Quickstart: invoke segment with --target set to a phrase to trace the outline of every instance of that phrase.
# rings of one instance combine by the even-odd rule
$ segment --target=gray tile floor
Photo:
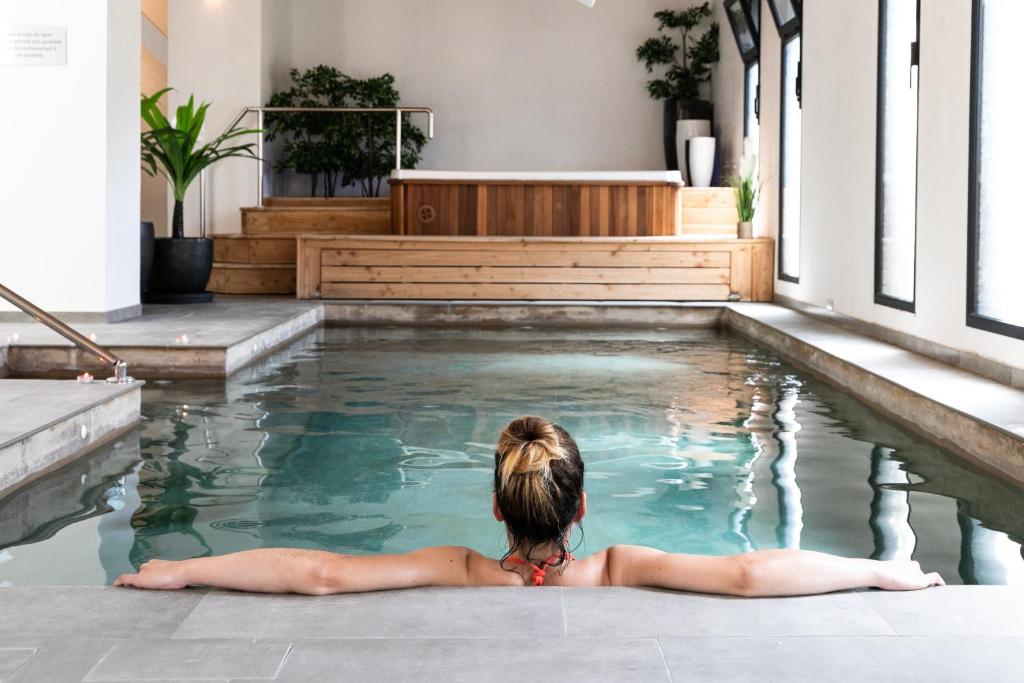
[[[319,598],[246,594],[196,590],[166,593],[107,588],[9,588],[0,590],[0,681],[343,680],[370,681],[518,681],[550,678],[561,681],[691,681],[720,680],[853,681],[1024,680],[1024,629],[1018,617],[1024,610],[1024,588],[957,586],[906,594],[855,592],[791,599],[741,599],[634,589],[487,588],[475,589],[428,589]]]

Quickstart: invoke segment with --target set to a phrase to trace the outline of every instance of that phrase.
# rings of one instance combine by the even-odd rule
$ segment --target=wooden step
[[[680,235],[685,237],[688,236],[709,235],[718,236],[736,236],[737,232],[737,221],[729,223],[690,223],[684,222],[680,228]]]
[[[343,234],[389,234],[391,230],[390,204],[376,203],[371,205],[346,203],[327,206],[322,205],[306,206],[269,206],[261,208],[242,208],[242,231],[247,235],[320,233]]]
[[[241,263],[222,263],[214,262],[210,279],[207,286],[207,291],[223,294],[296,294],[296,266],[292,264],[274,264],[270,265]]]
[[[684,236],[693,235],[708,235],[725,236],[736,235],[737,229],[738,215],[735,203],[735,194],[733,189],[729,187],[687,188],[682,189],[682,222],[679,233]]]
[[[294,235],[277,235],[269,234],[258,237],[252,237],[245,235],[214,236],[214,261],[221,263],[260,264],[296,264],[296,241]]]
[[[265,208],[280,208],[289,207],[293,208],[338,207],[361,208],[381,208],[385,210],[390,210],[390,199],[386,197],[333,197],[329,198],[319,197],[265,197],[263,203]]]

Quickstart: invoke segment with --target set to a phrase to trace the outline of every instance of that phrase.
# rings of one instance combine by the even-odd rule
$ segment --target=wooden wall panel
[[[141,0],[141,11],[143,16],[148,18],[151,23],[166,36],[168,35],[168,0]]]
[[[674,236],[679,232],[678,187],[669,185],[572,183],[566,182],[537,183],[533,182],[392,181],[392,234],[421,235],[452,235],[545,237],[608,236]]]
[[[769,279],[765,289],[765,259],[772,255],[772,240],[694,240],[674,238],[542,238],[410,236],[390,237],[299,237],[299,298],[521,299],[696,300],[758,300],[771,295]],[[525,216],[548,204],[543,192],[523,188],[522,193],[510,193],[497,205],[509,215]]]
[[[140,85],[142,94],[151,95],[167,86],[167,68],[154,54],[145,47],[141,47],[141,80]],[[160,101],[160,109],[166,113],[166,99]]]

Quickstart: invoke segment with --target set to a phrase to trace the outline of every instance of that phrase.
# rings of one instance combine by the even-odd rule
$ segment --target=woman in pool
[[[587,500],[583,488],[584,465],[574,440],[564,429],[540,417],[520,417],[502,431],[496,451],[492,506],[494,517],[506,526],[509,552],[499,561],[462,547],[431,547],[399,555],[351,556],[321,551],[282,549],[258,549],[220,556],[177,561],[153,560],[143,564],[139,573],[121,575],[114,585],[153,589],[179,589],[193,584],[247,591],[319,595],[430,586],[642,586],[742,596],[784,596],[822,593],[861,587],[875,587],[887,590],[915,590],[945,583],[937,573],[923,573],[917,562],[852,559],[802,550],[766,550],[721,557],[674,554],[646,547],[619,544],[577,561],[569,551],[571,528],[585,517]]]

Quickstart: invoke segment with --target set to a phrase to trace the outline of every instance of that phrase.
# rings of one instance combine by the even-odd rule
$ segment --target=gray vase
[[[753,229],[752,222],[748,221],[741,221],[737,223],[737,237],[740,239],[753,239]]]

